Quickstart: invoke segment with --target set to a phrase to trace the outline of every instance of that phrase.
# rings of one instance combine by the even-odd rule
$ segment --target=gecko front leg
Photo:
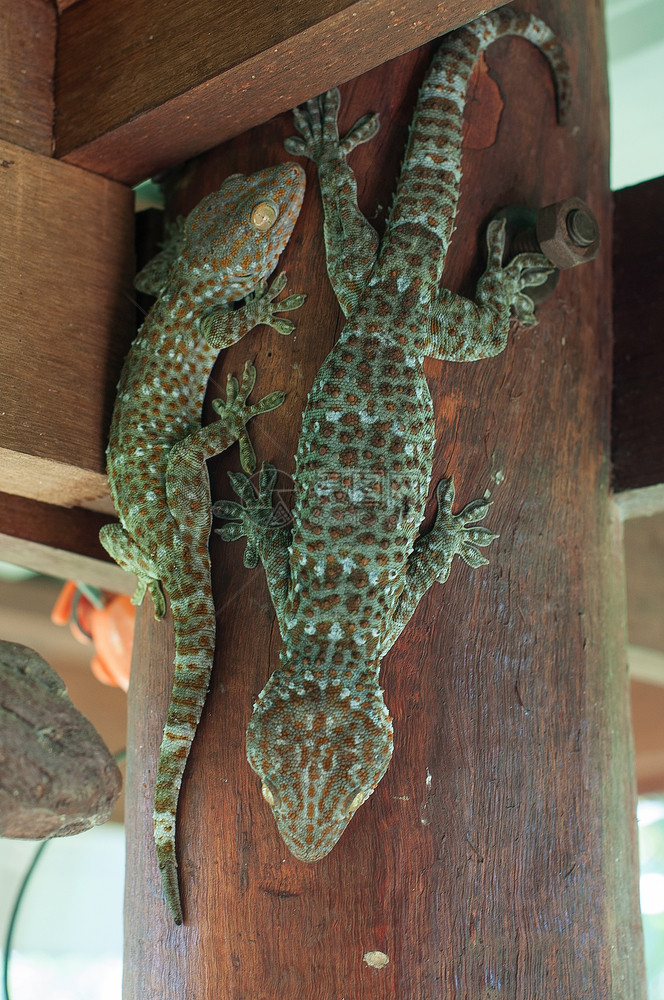
[[[441,290],[431,306],[426,338],[421,345],[424,354],[441,360],[470,361],[490,357],[502,352],[506,346],[512,308],[523,326],[536,326],[533,303],[528,294],[528,288],[542,285],[555,268],[542,254],[526,253],[518,255],[506,265],[502,264],[505,247],[505,220],[494,220],[489,225],[487,232],[488,259],[486,268],[478,283],[475,301],[463,298],[445,289]]]
[[[378,237],[373,227],[360,211],[357,200],[357,185],[354,173],[346,161],[346,157],[356,146],[369,140],[377,133],[379,126],[378,115],[368,114],[359,119],[343,139],[339,138],[338,117],[340,98],[338,88],[333,88],[293,110],[294,124],[302,136],[285,139],[285,148],[294,154],[308,157],[317,164],[324,214],[324,233],[328,275],[345,316],[352,314],[375,261],[378,247]]]
[[[285,273],[281,272],[268,288],[266,281],[261,281],[247,297],[244,304],[235,310],[223,306],[215,307],[201,318],[200,328],[208,344],[215,349],[223,349],[237,342],[249,331],[262,324],[268,325],[283,335],[289,335],[295,329],[295,325],[291,320],[276,316],[276,312],[298,310],[306,300],[306,294],[302,293],[293,294],[278,302],[274,300],[286,288],[287,278]]]

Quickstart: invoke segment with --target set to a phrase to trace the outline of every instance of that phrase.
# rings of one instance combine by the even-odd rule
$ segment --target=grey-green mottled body
[[[526,325],[536,322],[526,288],[544,281],[551,269],[540,254],[522,254],[503,267],[504,234],[501,222],[489,224],[488,261],[473,302],[438,287],[453,227],[461,176],[461,126],[466,84],[479,53],[498,37],[515,33],[535,43],[548,58],[557,86],[559,113],[564,113],[568,98],[568,73],[562,50],[546,24],[507,8],[478,20],[443,40],[420,91],[395,197],[382,242],[357,207],[355,181],[345,154],[377,131],[376,116],[363,117],[342,141],[337,134],[338,91],[330,91],[293,112],[300,137],[287,141],[288,150],[317,162],[323,204],[328,272],[347,321],[340,338],[318,372],[309,396],[297,450],[292,531],[269,526],[270,496],[276,473],[264,465],[256,499],[249,483],[237,475],[232,481],[245,505],[221,501],[214,510],[227,519],[221,537],[249,536],[246,564],[263,560],[283,640],[280,663],[258,698],[247,732],[248,760],[259,777],[285,843],[296,857],[313,862],[330,852],[356,810],[373,791],[388,767],[392,751],[392,725],[379,683],[380,661],[404,628],[424,593],[435,581],[444,582],[456,553],[474,568],[487,561],[478,550],[496,536],[473,524],[485,516],[489,504],[481,500],[452,515],[452,481],[439,483],[437,520],[429,534],[418,536],[430,485],[434,444],[433,406],[421,363],[425,356],[460,361],[489,357],[505,348],[512,307]]]

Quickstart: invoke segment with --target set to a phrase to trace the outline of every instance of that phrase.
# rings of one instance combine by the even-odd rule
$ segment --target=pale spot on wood
[[[389,957],[384,953],[380,951],[371,951],[364,954],[364,962],[370,967],[376,969],[382,969],[390,962]]]

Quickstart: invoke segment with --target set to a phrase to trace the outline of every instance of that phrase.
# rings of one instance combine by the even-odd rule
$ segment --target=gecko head
[[[305,173],[297,163],[286,163],[263,169],[250,175],[235,174],[227,178],[218,190],[208,195],[194,208],[185,221],[182,255],[183,272],[194,286],[214,288],[221,284],[228,289],[228,300],[233,301],[246,295],[272,273],[283,250],[289,240],[301,208],[305,186]]]
[[[392,723],[380,691],[375,685],[361,684],[362,690],[350,690],[337,680],[316,680],[309,672],[300,680],[274,684],[269,682],[256,703],[247,733],[248,761],[260,778],[263,796],[270,806],[285,844],[297,859],[309,862],[318,861],[331,851],[356,811],[375,789],[388,767],[392,752]]]

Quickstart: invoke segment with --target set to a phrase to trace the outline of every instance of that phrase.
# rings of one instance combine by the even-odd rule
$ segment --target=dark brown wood
[[[0,139],[49,156],[53,150],[53,123],[54,109],[53,86],[57,24],[56,12],[50,0],[12,0],[0,6]],[[4,165],[5,153],[0,158],[0,168]]]
[[[25,646],[3,641],[0,645],[0,759],[0,837],[38,839],[76,834],[107,821],[121,790],[122,782],[120,773],[103,741],[92,725],[72,704],[61,679],[39,654]]]
[[[132,593],[136,583],[135,578],[121,570],[110,558],[99,542],[99,529],[111,520],[109,516],[78,508],[68,509],[0,492],[0,551],[2,559],[41,573],[66,579],[72,579],[119,593]]]
[[[0,396],[3,402],[0,429],[0,490],[57,505],[100,506],[111,511],[105,469],[105,445],[121,363],[135,332],[133,297],[133,198],[130,190],[105,179],[7,143],[0,143],[0,197],[3,207],[3,236],[0,246],[0,313],[6,335],[0,338]]]
[[[267,7],[260,1],[227,0],[221,7],[217,0],[143,0],[113,0],[111,18],[107,0],[82,0],[60,14],[56,82],[56,154],[70,162],[126,183],[134,183],[243,132],[309,97],[409,50],[499,4],[468,0],[442,5],[436,0],[420,0],[415,7],[405,0],[290,0]]]
[[[613,301],[615,341],[612,435],[613,487],[619,492],[664,484],[664,347],[660,304],[664,295],[664,242],[661,236],[661,220],[664,216],[664,177],[614,192],[614,224],[615,228]]]
[[[384,664],[381,679],[395,723],[395,757],[384,780],[327,859],[309,867],[288,856],[245,757],[244,736],[253,701],[278,662],[279,637],[263,574],[242,567],[242,546],[213,541],[218,627],[215,673],[182,788],[178,848],[186,924],[174,927],[162,898],[152,839],[152,797],[155,763],[170,690],[172,654],[171,622],[153,623],[149,605],[139,615],[130,703],[125,1000],[218,995],[229,998],[317,997],[388,998],[570,997],[599,1000],[645,997],[637,891],[633,768],[623,630],[621,543],[609,490],[611,221],[607,183],[608,127],[603,28],[597,7],[563,0],[538,7],[563,40],[574,75],[574,100],[569,128],[556,127],[551,83],[544,59],[523,40],[501,42],[486,58],[502,99],[470,106],[471,119],[490,117],[472,130],[474,148],[466,149],[458,225],[445,271],[444,285],[469,294],[482,267],[482,230],[493,211],[512,202],[539,206],[573,194],[586,199],[601,223],[604,251],[594,263],[563,274],[534,331],[516,328],[503,356],[471,365],[426,363],[437,416],[436,478],[454,472],[459,506],[488,490],[495,501],[486,523],[501,535],[490,551],[490,565],[475,572],[457,563],[446,586],[432,589]],[[289,391],[283,408],[251,429],[258,456],[279,465],[286,505],[302,408],[314,376],[343,324],[325,273],[317,181],[309,165],[306,204],[282,263],[291,288],[310,295],[288,340],[262,329],[225,353],[212,378],[216,395],[227,371],[239,372],[246,357],[256,357],[259,395],[280,387]],[[368,110],[379,110],[383,124],[379,138],[353,153],[362,208],[381,227],[428,52],[420,49],[343,87],[343,129]],[[285,115],[186,166],[172,192],[172,211],[185,211],[229,173],[284,159],[282,139],[294,130]],[[212,469],[214,497],[232,496],[224,470],[240,468],[234,449]],[[383,953],[390,961],[378,968],[369,953]]]

